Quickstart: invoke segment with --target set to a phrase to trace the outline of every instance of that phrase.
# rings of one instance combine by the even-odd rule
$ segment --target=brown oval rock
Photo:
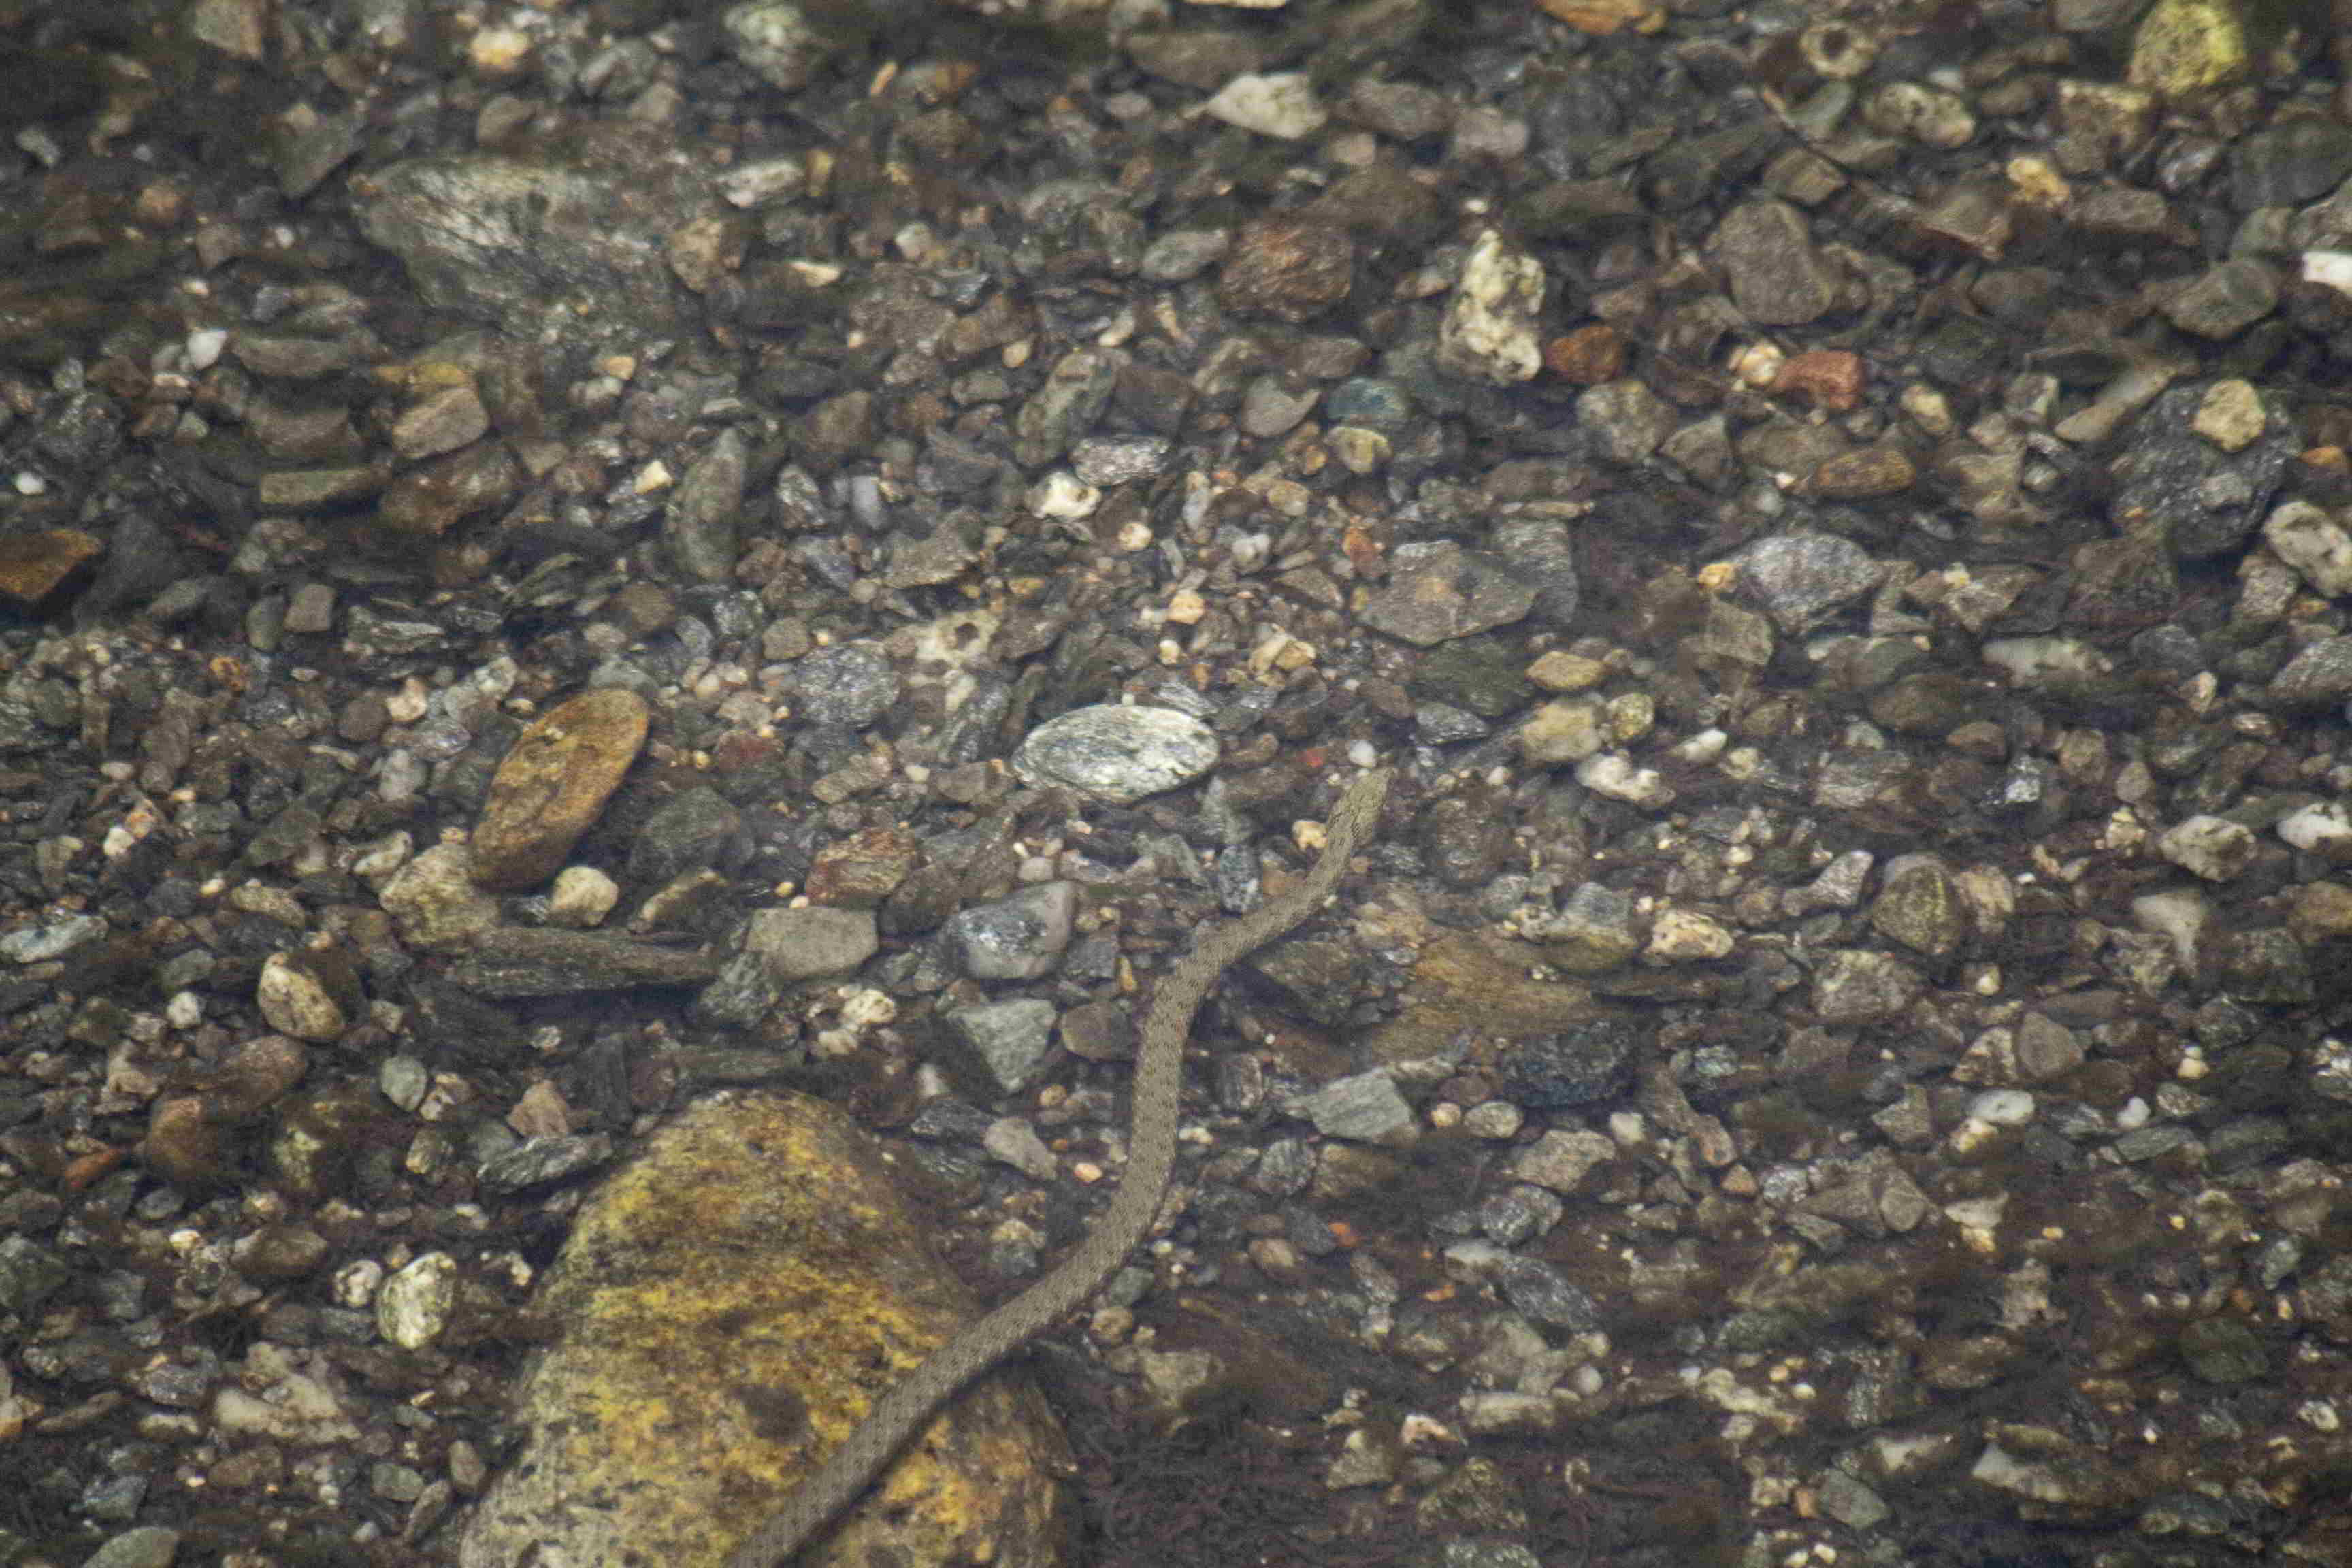
[[[299,1040],[281,1035],[268,1035],[240,1043],[225,1055],[215,1081],[206,1087],[205,1097],[217,1118],[233,1122],[246,1121],[275,1103],[300,1081],[308,1068],[308,1051]]]
[[[306,1226],[279,1224],[268,1226],[236,1243],[231,1255],[240,1269],[251,1278],[274,1280],[299,1279],[318,1269],[331,1250],[329,1242],[318,1232]]]
[[[649,712],[642,699],[622,689],[607,688],[584,693],[551,710],[526,730],[494,776],[472,844],[475,883],[486,889],[513,892],[537,886],[556,873],[578,840],[593,823],[642,747],[648,729]]]
[[[1917,479],[1916,467],[1900,448],[1886,444],[1833,456],[1814,470],[1811,488],[1816,494],[1833,500],[1870,499],[1898,494],[1910,489]]]
[[[911,1208],[892,1185],[876,1145],[835,1110],[798,1095],[740,1092],[705,1098],[658,1131],[590,1201],[550,1277],[539,1315],[553,1335],[525,1377],[515,1415],[522,1447],[477,1512],[458,1552],[461,1568],[519,1568],[529,1563],[717,1563],[764,1521],[816,1458],[837,1444],[873,1401],[976,1310],[966,1292],[937,1262]],[[949,1405],[806,1564],[990,1563],[997,1568],[1047,1568],[1063,1561],[1065,1519],[1053,1473],[1066,1453],[1039,1397],[1019,1379],[989,1377]]]
[[[299,1042],[281,1035],[268,1035],[237,1044],[208,1072],[194,1092],[166,1095],[151,1107],[149,1128],[140,1152],[150,1170],[178,1185],[201,1186],[226,1178],[231,1170],[227,1156],[229,1130],[252,1119],[285,1096],[307,1071],[308,1051]]]
[[[151,1171],[175,1185],[185,1187],[205,1185],[225,1175],[223,1128],[207,1112],[204,1098],[193,1094],[160,1099],[152,1106],[148,1131],[140,1149],[144,1163]]]

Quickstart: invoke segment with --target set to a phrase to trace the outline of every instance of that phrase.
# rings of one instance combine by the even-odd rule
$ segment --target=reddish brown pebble
[[[1818,351],[1801,353],[1786,361],[1773,384],[1775,394],[1801,397],[1818,408],[1834,412],[1846,412],[1859,406],[1864,374],[1858,355],[1847,351]]]
[[[1337,228],[1285,218],[1245,225],[1237,237],[1220,279],[1219,297],[1226,308],[1245,315],[1265,315],[1294,323],[1307,321],[1346,300],[1353,282],[1353,242]]]
[[[1626,354],[1624,341],[1616,329],[1605,323],[1590,323],[1552,341],[1545,350],[1546,365],[1560,379],[1581,385],[1596,385],[1621,378],[1624,372]]]
[[[59,1181],[60,1189],[68,1193],[82,1192],[120,1165],[127,1152],[123,1147],[106,1146],[78,1156],[69,1163]]]

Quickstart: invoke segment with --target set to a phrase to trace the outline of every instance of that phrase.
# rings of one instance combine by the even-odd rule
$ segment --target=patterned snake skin
[[[1391,775],[1379,769],[1352,783],[1332,817],[1324,851],[1297,886],[1267,904],[1205,932],[1161,982],[1142,1034],[1132,1081],[1130,1156],[1117,1191],[1090,1232],[1067,1258],[1023,1293],[958,1331],[873,1405],[852,1434],[728,1560],[726,1568],[780,1568],[864,1492],[918,1429],[961,1387],[1087,1301],[1147,1236],[1166,1194],[1176,1154],[1183,1054],[1194,1013],[1222,973],[1250,952],[1296,928],[1334,890],[1350,859],[1376,825]]]

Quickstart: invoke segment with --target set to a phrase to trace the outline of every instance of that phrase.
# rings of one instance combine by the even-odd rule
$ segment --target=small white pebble
[[[1988,1091],[1976,1097],[1969,1108],[1969,1115],[1998,1126],[2021,1126],[2032,1119],[2035,1110],[2034,1097],[2028,1091],[2004,1089]]]

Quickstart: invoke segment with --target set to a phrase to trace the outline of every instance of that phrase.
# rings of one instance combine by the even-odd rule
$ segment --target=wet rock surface
[[[704,1098],[647,1141],[627,1170],[597,1187],[573,1225],[537,1307],[552,1340],[515,1396],[519,1452],[467,1524],[457,1561],[465,1568],[508,1568],[541,1561],[610,1562],[655,1552],[682,1561],[715,1561],[761,1520],[778,1482],[837,1441],[864,1405],[974,1312],[972,1299],[940,1266],[914,1209],[892,1196],[882,1152],[837,1110],[804,1097],[736,1091]],[[947,1561],[980,1552],[1011,1564],[1061,1562],[1063,1509],[1052,1470],[1066,1455],[1036,1393],[1008,1378],[980,1390],[919,1438],[877,1500],[835,1543],[835,1561]],[[862,1194],[854,1208],[839,1203],[843,1190]]]
[[[1382,828],[1333,910],[1226,977],[1199,1024],[1168,1225],[1086,1315],[1032,1356],[1076,1453],[1068,1562],[2192,1564],[2348,1561],[2352,890],[2352,421],[2336,390],[2352,331],[2352,26],[2325,5],[1790,6],[1340,3],[1004,16],[833,0],[530,8],[145,0],[107,13],[32,0],[0,21],[0,1560],[454,1564],[534,1440],[516,1405],[599,1320],[544,1275],[568,1244],[655,1249],[694,1226],[598,1207],[717,1109],[819,1093],[882,1140],[888,1173],[739,1161],[713,1192],[755,1214],[795,1181],[820,1233],[908,1191],[974,1300],[1009,1297],[1080,1234],[1126,1152],[1126,1083],[1140,1008],[1193,933],[1295,877],[1352,769],[1402,767]],[[639,1390],[608,1410],[701,1444],[692,1482],[623,1459],[688,1534],[649,1521],[592,1548],[700,1558],[790,1485],[784,1461],[727,1431],[788,1401],[677,1412]],[[686,1366],[898,1310],[782,1303],[685,1270],[635,1342]],[[1045,1501],[987,1534],[1007,1562],[1062,1549]]]

